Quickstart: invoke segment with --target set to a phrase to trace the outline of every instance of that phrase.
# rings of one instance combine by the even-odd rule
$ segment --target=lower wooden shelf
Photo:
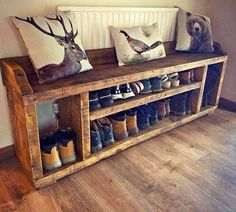
[[[181,117],[170,117],[166,119],[161,121],[156,125],[149,128],[141,131],[137,135],[131,136],[126,139],[122,141],[116,142],[115,144],[96,153],[91,155],[83,161],[80,161],[62,168],[51,173],[45,174],[44,177],[39,179],[35,181],[35,188],[41,188],[53,183],[62,178],[84,168],[96,163],[97,162],[108,157],[126,149],[137,144],[156,136],[171,130],[177,127],[187,123],[198,118],[206,115],[215,111],[218,106],[211,106],[203,109],[199,113],[195,114],[188,115]]]

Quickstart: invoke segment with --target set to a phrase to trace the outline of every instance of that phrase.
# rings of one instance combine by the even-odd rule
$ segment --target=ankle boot
[[[191,83],[191,71],[189,70],[187,71],[179,72],[179,79],[181,84],[187,84]]]
[[[170,106],[171,112],[173,115],[178,116],[184,116],[186,113],[186,104],[185,106],[187,94],[185,91],[185,93],[179,94],[175,96],[172,97]]]
[[[127,110],[126,113],[126,122],[128,133],[129,135],[133,135],[138,133],[139,131],[137,124],[137,109],[133,108],[134,109]]]
[[[190,92],[187,92],[186,100],[185,104],[186,110],[186,114],[191,114],[192,112],[192,91],[188,91]]]

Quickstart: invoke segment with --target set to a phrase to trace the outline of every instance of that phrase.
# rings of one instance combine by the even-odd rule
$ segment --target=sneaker
[[[40,143],[42,159],[43,168],[47,171],[51,171],[56,169],[62,166],[62,163],[59,156],[58,147],[56,140],[54,138],[53,133],[48,133],[50,134],[45,135],[40,138]]]
[[[161,100],[156,102],[156,106],[158,111],[158,118],[159,120],[163,120],[166,116],[166,110],[165,103],[166,105],[165,101]]]
[[[111,92],[112,98],[113,100],[122,99],[123,99],[123,97],[120,90],[120,86],[119,85],[115,87],[113,87],[111,88]]]
[[[138,82],[134,82],[130,83],[132,89],[134,93],[135,94],[139,94],[144,88],[144,86],[141,82],[137,81]]]
[[[71,128],[66,128],[68,129],[59,129],[54,132],[54,137],[58,144],[59,153],[61,160],[64,165],[76,161],[75,146],[76,136],[74,132],[73,132]]]
[[[99,102],[98,96],[98,92],[92,91],[94,92],[89,92],[89,107],[90,111],[93,111],[97,109],[101,108],[101,104]]]
[[[181,84],[190,84],[191,82],[191,73],[188,69],[188,71],[184,71],[179,73],[179,79]]]
[[[127,110],[126,113],[126,122],[128,133],[129,135],[133,135],[138,133],[139,131],[137,124],[137,109],[133,108],[134,109]]]
[[[185,105],[186,101],[187,93],[185,92],[186,93],[182,93],[172,97],[170,103],[170,105],[171,113],[176,116],[182,116],[186,115],[186,103]]]
[[[162,75],[160,76],[162,83],[162,87],[165,88],[170,88],[171,86],[171,81],[169,80],[167,75]]]
[[[103,148],[104,147],[111,145],[115,142],[114,139],[113,132],[113,128],[111,123],[108,118],[104,117],[102,118],[101,118],[97,120],[96,121],[96,122],[99,132]]]
[[[104,89],[103,89],[98,92],[99,99],[99,103],[100,102],[102,107],[104,107],[109,106],[113,104],[113,99],[111,94],[111,90],[108,88]]]
[[[186,114],[191,114],[192,112],[192,91],[188,91],[190,92],[187,92],[186,100],[185,104],[186,110]]]
[[[102,144],[101,139],[98,128],[95,122],[96,121],[91,121],[90,126],[90,136],[91,148],[91,152],[94,153],[101,150],[102,148]]]
[[[157,77],[154,77],[150,79],[151,87],[152,92],[158,92],[162,90],[162,83],[161,78]]]
[[[155,125],[157,124],[159,120],[158,119],[158,111],[156,105],[155,107],[155,103],[149,103],[147,106],[148,109],[150,114],[149,121],[150,125]]]
[[[140,93],[142,94],[146,94],[152,92],[151,87],[151,85],[150,80],[146,79],[144,80],[139,81],[142,83],[144,88]]]
[[[137,109],[137,124],[139,129],[141,130],[149,128],[150,126],[149,120],[150,114],[148,110],[145,106],[139,106]]]
[[[120,87],[123,98],[124,99],[130,98],[135,96],[135,95],[131,88],[129,83],[125,84],[120,86]]]
[[[113,128],[113,134],[115,139],[118,140],[122,140],[128,137],[128,135],[126,123],[126,116],[125,112],[121,112],[110,116],[109,118],[112,124]]]
[[[168,75],[169,82],[170,80],[171,82],[171,87],[178,87],[180,83],[180,80],[178,79],[179,77],[178,73],[176,72],[173,73]]]

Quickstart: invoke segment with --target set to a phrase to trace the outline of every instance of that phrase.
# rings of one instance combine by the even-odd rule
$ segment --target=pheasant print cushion
[[[33,64],[39,79],[39,83],[46,83],[50,82],[87,70],[92,69],[82,45],[81,41],[75,20],[74,15],[70,12],[64,12],[57,15],[46,16],[42,17],[11,17],[11,19],[19,31],[25,43],[29,53],[29,55]]]
[[[155,59],[162,58],[166,56],[164,47],[157,23],[152,25],[150,26],[141,26],[126,28],[120,28],[110,27],[112,39],[113,39],[117,57],[119,65],[120,66],[128,64],[141,62]]]

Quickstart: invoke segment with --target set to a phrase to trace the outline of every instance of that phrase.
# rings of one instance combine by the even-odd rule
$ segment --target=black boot
[[[186,110],[186,114],[191,114],[192,112],[192,91],[188,91],[190,92],[187,92],[186,100],[185,104]]]
[[[182,116],[186,115],[186,104],[185,106],[187,94],[185,91],[185,93],[179,94],[175,96],[172,97],[170,103],[170,105],[171,113],[176,116]]]

